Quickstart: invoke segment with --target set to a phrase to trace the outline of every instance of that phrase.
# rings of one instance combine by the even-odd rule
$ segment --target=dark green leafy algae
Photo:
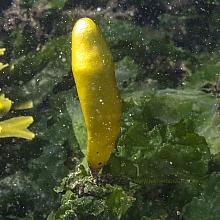
[[[190,219],[218,220],[220,215],[220,177],[219,83],[220,57],[219,51],[220,35],[219,25],[220,17],[220,3],[214,0],[189,1],[135,0],[122,1],[104,0],[85,0],[81,1],[63,0],[2,0],[0,4],[0,48],[7,48],[4,57],[1,56],[1,63],[10,63],[9,67],[3,69],[0,74],[0,92],[13,101],[13,105],[32,100],[33,108],[26,110],[13,109],[3,116],[7,119],[22,115],[33,115],[34,122],[30,129],[37,136],[31,141],[15,138],[0,138],[0,220],[23,220],[116,219],[144,219],[149,220],[164,219],[169,220]],[[81,17],[92,17],[100,27],[112,51],[116,69],[116,76],[123,102],[123,113],[120,134],[117,141],[117,146],[108,163],[97,177],[91,178],[85,159],[86,145],[86,131],[71,70],[71,30],[76,20]]]

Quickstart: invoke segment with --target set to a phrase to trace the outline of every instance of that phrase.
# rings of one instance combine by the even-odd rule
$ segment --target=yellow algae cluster
[[[0,93],[0,138],[13,137],[22,138],[30,140],[34,138],[35,134],[29,130],[28,131],[28,127],[33,123],[33,117],[31,116],[24,116],[14,117],[6,120],[2,120],[3,116],[4,116],[11,110],[13,102],[3,94]],[[9,66],[7,65],[9,64],[4,64],[0,61],[0,71]],[[0,48],[0,56],[4,55],[5,49],[6,48]],[[28,104],[30,105],[25,105],[23,106],[28,106],[28,108],[33,105]],[[23,109],[25,108],[21,108],[22,104],[18,109]]]

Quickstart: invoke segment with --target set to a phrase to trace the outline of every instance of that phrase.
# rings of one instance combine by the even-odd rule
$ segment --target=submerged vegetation
[[[0,138],[0,158],[0,219],[40,220],[95,219],[154,219],[217,220],[220,215],[220,137],[219,94],[220,50],[220,3],[214,0],[184,1],[150,0],[143,1],[129,0],[97,0],[93,1],[51,0],[2,0],[0,4],[0,47],[8,50],[0,49],[1,60],[0,65]],[[109,161],[95,181],[89,173],[85,159],[86,149],[86,131],[71,71],[71,32],[74,24],[79,17],[92,17],[100,27],[112,52],[116,68],[117,83],[121,93],[123,109],[120,134],[114,151]],[[31,133],[27,128],[35,118],[31,128]],[[19,124],[15,123],[14,119],[19,119]]]
[[[35,135],[26,128],[33,122],[33,117],[29,116],[19,116],[21,117],[16,117],[8,119],[9,120],[0,121],[0,138],[11,137],[15,137],[29,139],[33,139]],[[0,94],[0,118],[1,118],[11,110],[12,105],[12,101],[8,98],[6,98],[4,94]],[[7,67],[8,67],[8,64],[6,64],[0,63],[0,70],[2,70]],[[0,55],[4,55],[5,49],[6,48],[0,48]],[[20,107],[16,109],[23,109],[20,104]]]

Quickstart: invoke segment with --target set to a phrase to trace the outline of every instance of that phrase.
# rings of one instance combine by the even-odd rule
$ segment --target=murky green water
[[[171,0],[127,0],[82,0],[1,0],[0,7],[0,220],[50,220],[95,219],[198,220],[218,220],[220,215],[220,132],[219,109],[220,37],[220,3],[216,0],[183,1]],[[99,52],[100,41],[83,33],[84,40],[78,48],[83,48],[84,42],[92,42],[94,48],[81,53],[76,67],[85,65],[86,58],[98,51],[103,58],[103,64],[98,63],[98,59],[93,59],[89,67],[88,77],[77,87],[88,92],[82,96],[90,106],[88,110],[97,111],[91,117],[86,128],[73,75],[71,60],[71,32],[76,20],[88,16],[98,25],[111,51],[115,67],[115,75],[122,102],[120,133],[115,141],[108,142],[113,132],[117,131],[117,124],[114,120],[116,104],[106,108],[113,96],[111,78],[107,78],[109,58],[101,48]],[[103,143],[103,153],[108,144],[115,146],[109,160],[99,173],[89,170],[86,158],[87,135],[92,127],[95,131],[90,141],[95,141],[98,145]],[[94,158],[101,158],[101,153],[91,148]],[[95,126],[99,120],[104,121],[106,126]],[[100,64],[102,70],[97,70]],[[104,133],[103,128],[109,130]]]

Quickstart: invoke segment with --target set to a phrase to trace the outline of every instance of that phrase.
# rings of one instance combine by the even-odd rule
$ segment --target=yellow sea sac
[[[35,136],[36,135],[27,129],[33,122],[34,121],[32,116],[19,116],[21,117],[16,117],[6,120],[0,122],[0,138],[12,137],[23,138],[25,139],[32,140]]]
[[[33,101],[29,100],[21,103],[16,104],[13,108],[16,110],[24,110],[33,108]]]
[[[0,62],[0,71],[9,66],[9,64],[4,64]]]
[[[0,117],[1,117],[10,111],[12,105],[12,101],[9,99],[4,97],[6,96],[3,94],[1,94],[0,97]]]
[[[0,48],[0,56],[3,56],[5,51],[6,51],[6,48]]]
[[[8,64],[3,64],[1,61],[0,63],[0,71],[7,67],[8,66],[10,65]],[[0,48],[0,56],[4,55],[4,53],[6,49],[4,48]]]
[[[82,18],[77,21],[72,32],[72,69],[83,114],[87,131],[87,151],[86,155],[88,164],[92,171],[99,171],[106,163],[109,159],[112,152],[115,146],[115,142],[119,134],[120,130],[121,106],[121,98],[116,84],[115,73],[115,69],[111,52],[98,26],[89,18]]]

